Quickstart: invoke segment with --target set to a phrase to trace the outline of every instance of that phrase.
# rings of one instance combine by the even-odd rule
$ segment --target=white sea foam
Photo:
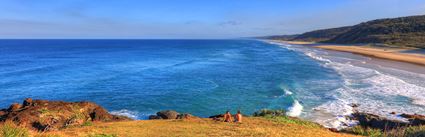
[[[135,119],[140,119],[139,114],[139,113],[135,111],[131,111],[126,109],[121,109],[123,110],[113,111],[109,112],[114,115],[123,116],[130,117],[128,118]]]
[[[369,64],[365,61],[371,58],[362,58],[349,60],[345,59],[347,57],[341,57],[330,54],[323,50],[299,46],[293,46],[282,44],[280,44],[281,47],[300,52],[311,58],[320,62],[323,67],[329,68],[335,70],[341,77],[343,81],[342,86],[339,88],[328,92],[334,93],[333,97],[334,99],[317,106],[306,106],[306,108],[311,108],[316,111],[305,110],[305,111],[314,115],[315,111],[324,112],[319,114],[328,114],[333,115],[333,117],[315,116],[313,120],[327,127],[342,129],[348,126],[351,126],[356,123],[346,118],[346,117],[353,113],[353,109],[350,104],[356,104],[360,105],[355,109],[359,111],[371,113],[393,119],[406,120],[391,114],[391,112],[404,113],[410,113],[425,114],[425,88],[421,81],[425,81],[425,76],[420,74],[413,74],[413,72],[405,72],[401,73],[397,70],[383,69],[385,68],[373,66],[375,64]],[[299,98],[307,98],[305,97],[296,97]]]
[[[286,114],[289,116],[296,117],[300,116],[303,110],[303,106],[300,104],[298,100],[294,100],[294,101],[291,107],[288,108],[288,112]]]
[[[286,96],[293,95],[293,92],[290,91],[286,89],[284,89],[285,94]]]
[[[281,88],[284,92],[284,95],[287,96],[293,95],[293,92],[292,92],[287,88],[283,85],[280,85],[280,90]]]

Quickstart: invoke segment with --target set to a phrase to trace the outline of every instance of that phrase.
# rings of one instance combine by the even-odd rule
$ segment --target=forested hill
[[[285,35],[285,37],[281,37],[275,36],[270,38],[277,39],[289,40],[298,41],[310,41],[326,43],[347,44],[367,44],[371,43],[378,44],[384,44],[389,46],[406,47],[412,47],[425,48],[425,14],[420,16],[413,16],[396,18],[386,19],[380,19],[361,23],[357,25],[330,29],[318,30],[305,33],[298,35],[293,35],[293,38],[288,39],[288,35]]]

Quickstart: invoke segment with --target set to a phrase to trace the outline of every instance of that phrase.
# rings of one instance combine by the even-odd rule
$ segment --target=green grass
[[[425,126],[411,126],[413,127],[409,127],[401,128],[397,129],[385,132],[384,132],[383,136],[386,137],[421,137],[425,136]]]
[[[1,132],[1,136],[4,137],[29,137],[29,131],[27,129],[16,126],[14,123],[10,122],[6,122],[5,124],[4,122],[4,125],[0,127]]]
[[[287,124],[295,124],[304,126],[309,127],[318,128],[322,127],[320,125],[315,123],[303,120],[297,118],[293,118],[286,116],[286,111],[284,110],[277,110],[263,109],[259,111],[258,111],[253,114],[254,117],[263,117],[269,120],[280,123]]]
[[[417,126],[415,127],[409,127],[405,129],[404,130],[405,135],[404,133],[404,135],[408,137],[414,137],[425,136],[425,126]]]
[[[352,133],[356,134],[357,135],[367,136],[372,137],[381,137],[383,136],[383,132],[379,129],[364,128],[360,126],[356,126],[354,127],[351,129],[350,129]]]
[[[308,127],[317,128],[321,128],[321,126],[319,124],[308,121],[303,120],[295,118],[293,118],[285,116],[275,116],[267,115],[263,117],[265,118],[272,121],[285,124],[294,124],[303,126]]]
[[[41,108],[43,109],[38,110],[41,114],[45,114],[49,112],[50,111],[46,108]]]
[[[86,121],[81,125],[84,126],[92,126],[93,124],[94,123],[90,121]]]
[[[284,110],[273,110],[267,109],[263,109],[259,111],[258,111],[253,114],[254,117],[258,117],[271,116],[286,116],[286,111]]]
[[[400,128],[386,131],[381,131],[383,130],[377,129],[365,128],[360,126],[356,126],[348,130],[348,132],[358,135],[373,137],[424,137],[425,135],[425,126],[416,126]]]

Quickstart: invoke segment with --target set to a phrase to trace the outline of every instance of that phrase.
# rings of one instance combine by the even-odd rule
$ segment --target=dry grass
[[[301,123],[297,120],[291,120],[287,118],[281,118],[277,119],[273,118],[245,118],[243,123],[239,124],[235,123],[227,123],[215,121],[208,119],[176,120],[161,120],[139,121],[124,122],[102,123],[95,123],[91,126],[70,128],[58,131],[46,133],[33,133],[31,134],[40,137],[58,136],[65,137],[73,137],[77,136],[88,137],[127,137],[170,136],[268,136],[272,137],[279,136],[304,137],[319,137],[352,136],[354,135],[334,133],[328,130],[307,122]]]

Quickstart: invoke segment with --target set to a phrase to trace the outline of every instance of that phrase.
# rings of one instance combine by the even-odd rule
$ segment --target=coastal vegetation
[[[310,41],[324,43],[347,44],[373,44],[382,46],[401,47],[406,47],[425,48],[425,15],[421,15],[419,16],[415,16],[403,17],[387,19],[380,19],[366,22],[358,24],[353,26],[349,26],[337,28],[318,30],[295,35],[270,36],[265,38],[277,40],[296,41]]]
[[[345,132],[363,136],[376,137],[421,137],[425,136],[425,126],[415,126],[400,128],[395,129],[391,130],[386,130],[384,131],[380,129],[369,128],[365,128],[361,126],[355,126],[355,127],[348,129]]]
[[[44,132],[32,131],[28,131],[30,132],[29,136],[44,137],[55,137],[53,136],[62,137],[74,136],[91,137],[119,137],[142,136],[301,136],[321,136],[325,137],[342,136],[348,137],[353,135],[332,132],[314,123],[300,120],[296,120],[286,117],[246,117],[243,123],[239,124],[235,123],[227,123],[219,121],[215,121],[207,118],[197,119],[173,120],[148,120],[136,121],[114,122],[97,122],[91,126],[79,127],[73,127],[55,131]]]
[[[341,136],[354,136],[349,134],[333,132],[315,123],[295,118],[285,116],[285,110],[262,110],[256,113],[254,118],[249,116],[245,117],[243,123],[233,123],[223,122],[221,115],[216,115],[215,118],[201,118],[187,114],[181,114],[172,110],[161,111],[150,117],[154,120],[131,120],[123,117],[111,115],[105,112],[103,108],[93,103],[87,102],[67,102],[38,100],[26,99],[23,104],[14,104],[8,109],[1,110],[0,119],[0,129],[2,137],[65,137],[69,136],[96,137],[116,137],[139,136],[322,136],[326,137]],[[71,126],[68,121],[74,121]],[[55,122],[52,122],[53,118]]]
[[[409,122],[405,122],[386,119],[372,114],[362,113],[357,113],[353,114],[353,119],[359,120],[359,125],[339,131],[335,129],[328,129],[316,123],[293,117],[286,116],[286,110],[272,110],[266,109],[260,110],[249,116],[245,116],[243,123],[223,122],[223,115],[216,115],[209,118],[201,118],[185,113],[180,113],[170,110],[161,111],[156,114],[149,117],[152,120],[134,120],[121,116],[115,116],[108,113],[101,107],[93,103],[87,102],[67,102],[38,100],[26,99],[23,104],[13,104],[7,109],[2,109],[0,117],[0,137],[66,137],[71,136],[94,137],[116,137],[139,136],[319,136],[323,137],[340,136],[354,136],[358,135],[362,136],[381,137],[414,137],[425,136],[425,116],[418,115],[400,114],[400,116],[406,118]]]

